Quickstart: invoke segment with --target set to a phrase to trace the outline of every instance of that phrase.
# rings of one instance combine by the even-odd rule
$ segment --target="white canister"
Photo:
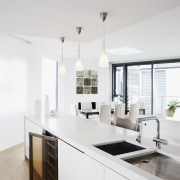
[[[47,95],[45,95],[44,108],[44,114],[47,115],[49,114],[49,96]]]
[[[42,110],[42,105],[41,100],[36,100],[34,106],[34,110],[35,114],[39,116],[40,114],[41,116]]]

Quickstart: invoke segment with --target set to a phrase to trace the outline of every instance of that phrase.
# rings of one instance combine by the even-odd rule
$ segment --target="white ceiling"
[[[75,28],[82,25],[83,29],[81,34],[82,50],[82,56],[91,58],[95,58],[100,53],[102,44],[102,21],[99,16],[100,12],[104,11],[108,12],[108,16],[105,22],[106,36],[106,48],[108,49],[124,47],[133,47],[141,50],[144,53],[138,55],[118,56],[109,54],[110,58],[110,61],[122,61],[127,60],[163,58],[176,57],[180,56],[180,4],[180,0],[97,0],[93,0],[89,1],[85,0],[24,0],[0,0],[0,31],[6,33],[17,36],[30,41],[34,44],[54,53],[59,54],[61,45],[58,37],[65,36],[65,56],[73,58],[77,53],[77,42],[78,36]],[[171,53],[166,53],[168,49]]]

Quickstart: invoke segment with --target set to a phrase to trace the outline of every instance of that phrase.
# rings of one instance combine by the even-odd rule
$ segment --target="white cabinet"
[[[65,141],[58,140],[58,175],[58,179],[61,180],[82,180],[82,171],[83,153],[70,145],[64,142]]]
[[[42,134],[42,128],[41,128],[35,124],[30,121],[25,117],[24,120],[24,144],[25,148],[24,146],[25,154],[25,156],[28,160],[29,158],[29,132],[35,133],[38,134]]]
[[[87,155],[71,145],[62,140],[58,139],[58,179],[61,180],[127,180],[127,178],[116,172],[110,169],[104,164],[101,163]],[[25,154],[28,159],[29,157],[29,132],[35,133],[41,135],[42,133],[42,128],[41,128],[37,125],[29,120],[25,118],[24,120],[25,126],[24,125],[25,136],[24,134],[25,140]]]
[[[90,157],[84,154],[83,159],[83,180],[127,180],[127,178],[126,178],[120,174],[110,169],[104,165]]]
[[[105,179],[103,180],[126,180],[128,179],[118,173],[106,167],[105,168]]]
[[[91,158],[84,154],[83,159],[83,180],[104,180],[104,165]]]

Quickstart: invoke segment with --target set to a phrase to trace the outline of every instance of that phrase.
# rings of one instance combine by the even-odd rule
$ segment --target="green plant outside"
[[[179,101],[177,99],[169,101],[168,106],[169,107],[168,110],[171,111],[175,112],[178,107],[179,109],[180,105],[180,101]]]

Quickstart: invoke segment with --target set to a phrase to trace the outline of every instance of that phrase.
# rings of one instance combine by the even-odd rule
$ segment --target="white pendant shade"
[[[65,74],[66,73],[66,69],[64,65],[65,64],[60,64],[59,74]]]
[[[82,61],[78,58],[76,62],[75,69],[75,71],[83,71],[83,66]]]
[[[78,48],[78,58],[76,62],[75,69],[75,71],[83,71],[83,66],[82,62],[80,58],[80,35],[82,28],[83,27],[77,27],[76,30],[77,31],[79,35]]]
[[[62,43],[62,54],[60,55],[62,55],[61,59],[62,61],[60,65],[59,72],[59,74],[64,75],[66,73],[66,69],[63,62],[63,45],[65,38],[66,37],[60,37],[60,39]]]
[[[109,67],[109,62],[107,53],[106,53],[104,50],[101,54],[99,62],[99,66],[102,67]]]
[[[100,12],[100,16],[103,22],[103,49],[102,47],[103,50],[100,57],[99,62],[99,66],[102,67],[109,67],[109,63],[108,56],[105,49],[105,33],[104,22],[106,19],[107,13],[106,12],[102,12],[101,14]]]

